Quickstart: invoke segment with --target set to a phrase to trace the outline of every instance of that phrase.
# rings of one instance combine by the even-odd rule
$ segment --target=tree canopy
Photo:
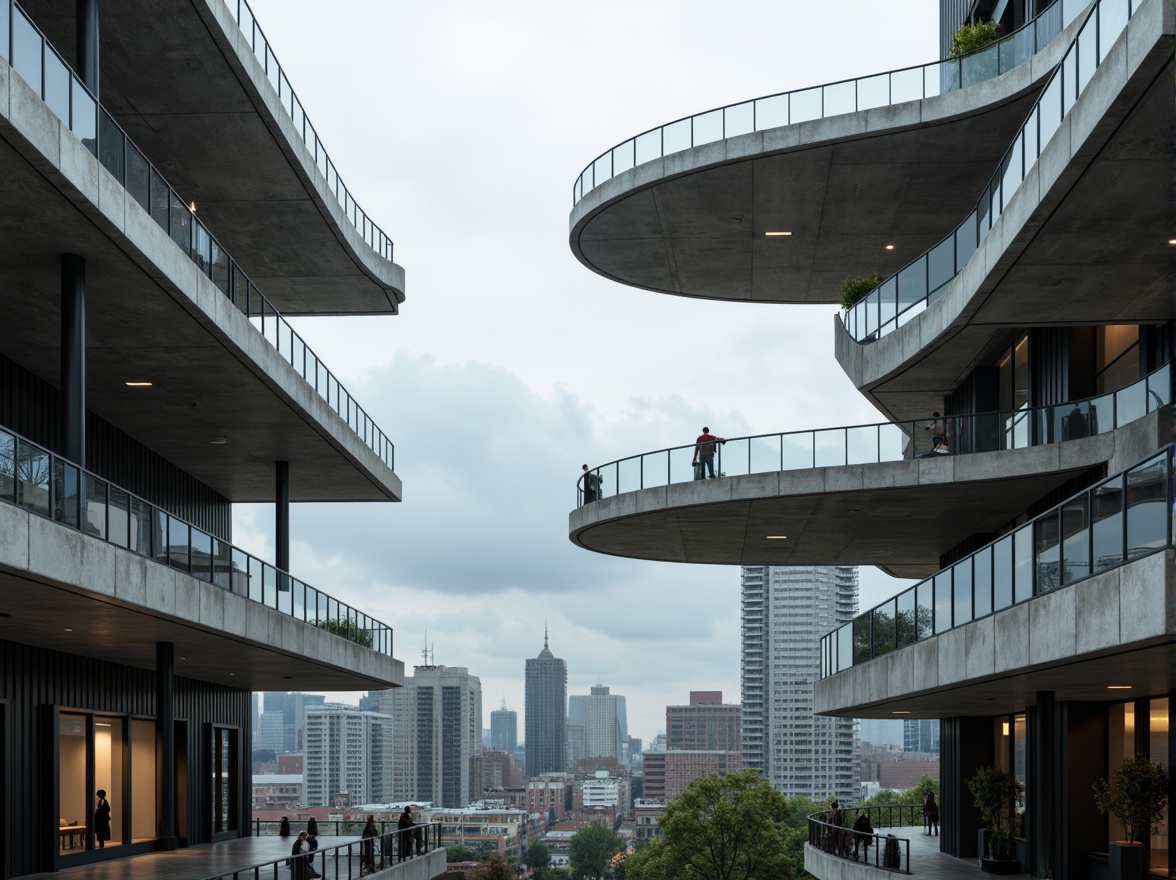
[[[664,835],[646,849],[628,857],[625,862],[627,880],[674,880],[683,876],[702,880],[789,880],[793,875],[793,861],[787,853],[782,827],[789,817],[789,807],[783,796],[753,770],[745,770],[722,778],[708,774],[691,781],[681,796],[670,802],[660,823]]]
[[[624,849],[624,841],[607,826],[599,823],[594,823],[578,830],[570,839],[568,855],[573,878],[584,880],[603,877],[606,869],[612,857]]]
[[[501,854],[495,853],[488,857],[481,867],[471,873],[472,880],[515,880],[515,874],[505,858]]]
[[[550,851],[548,847],[538,839],[531,842],[527,849],[524,859],[526,865],[535,871],[540,871],[548,866],[551,862]]]

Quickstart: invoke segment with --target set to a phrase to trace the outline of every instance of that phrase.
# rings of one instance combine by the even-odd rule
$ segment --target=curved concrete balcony
[[[87,408],[134,438],[148,438],[154,450],[231,501],[266,501],[274,499],[273,461],[289,460],[293,475],[291,500],[399,500],[403,488],[394,471],[393,444],[212,235],[158,171],[112,121],[19,8],[0,0],[0,13],[12,12],[11,40],[0,38],[0,198],[9,209],[0,215],[0,275],[6,320],[0,322],[0,350],[53,386],[59,383],[60,254],[65,249],[87,260]],[[140,392],[127,387],[131,381],[152,383]]]
[[[836,339],[836,357],[852,380],[885,412],[900,417],[911,415],[952,390],[962,374],[1006,343],[1009,331],[1029,326],[1160,322],[1176,317],[1170,201],[1173,82],[1173,7],[1159,0],[1100,0],[1084,19],[1072,44],[1002,159],[980,199],[955,231],[894,275],[844,314]]]
[[[159,0],[147,15],[130,0],[104,0],[101,7],[101,99],[113,117],[185,196],[233,250],[243,253],[243,270],[267,290],[277,308],[287,314],[395,314],[404,298],[405,272],[393,259],[392,241],[360,206],[343,180],[245,0]],[[22,5],[51,41],[65,52],[74,45],[74,8],[49,0],[29,0]]]
[[[932,439],[940,429],[926,421],[888,423],[726,440],[716,456],[717,479],[694,480],[693,445],[642,454],[591,470],[578,484],[581,505],[569,515],[570,540],[586,549],[625,557],[693,563],[775,565],[833,564],[876,565],[897,576],[922,577],[937,571],[942,554],[972,535],[998,532],[1034,502],[1079,475],[1129,463],[1166,441],[1172,418],[1169,371],[1168,366],[1114,394],[1052,407],[954,417],[946,420],[949,454]],[[602,498],[585,501],[584,488],[600,479]]]
[[[987,716],[1010,713],[1033,702],[1034,693],[1054,690],[1059,701],[1106,700],[1108,684],[1145,694],[1169,692],[1176,678],[1172,657],[1176,641],[1176,574],[1173,546],[1173,457],[1176,445],[1168,444],[1143,460],[1095,484],[822,638],[821,645],[822,676],[814,689],[814,708],[817,713],[853,717],[892,717],[896,710],[918,717]]]
[[[976,55],[762,98],[669,123],[620,144],[591,163],[575,184],[569,240],[573,253],[588,269],[622,283],[659,292],[714,299],[800,303],[835,302],[845,275],[890,272],[935,243],[965,215],[1032,104],[1035,91],[1061,59],[1085,3],[1061,0],[1007,40]]]

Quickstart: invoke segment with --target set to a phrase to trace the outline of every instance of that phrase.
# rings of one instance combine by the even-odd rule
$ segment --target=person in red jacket
[[[709,427],[703,426],[703,432],[696,440],[692,464],[697,467],[696,474],[696,479],[705,479],[708,471],[710,478],[714,479],[716,475],[714,465],[715,453],[718,445],[727,442],[722,438],[709,434]]]

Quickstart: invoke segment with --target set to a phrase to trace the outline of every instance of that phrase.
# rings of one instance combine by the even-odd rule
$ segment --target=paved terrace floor
[[[939,851],[941,837],[924,834],[920,827],[905,826],[897,828],[876,828],[875,833],[883,836],[893,833],[895,837],[910,839],[910,875],[938,880],[978,880],[981,876],[978,860],[957,858]],[[871,873],[879,877],[892,876],[905,876],[900,872],[884,869],[874,869]],[[874,865],[874,851],[870,849],[869,864]],[[848,865],[862,865],[851,860]],[[855,872],[854,876],[863,876]]]
[[[153,853],[87,865],[63,868],[60,872],[25,875],[19,880],[124,880],[133,876],[134,880],[196,880],[240,869],[242,880],[256,876],[264,880],[289,880],[291,873],[283,864],[268,866],[255,875],[252,866],[289,855],[294,839],[269,836],[254,836],[213,844],[197,845],[170,852]],[[359,847],[355,846],[353,859],[348,860],[342,850],[338,859],[328,858],[325,871],[321,857],[315,861],[316,869],[323,873],[323,880],[341,880],[360,877]],[[360,841],[358,837],[319,836],[320,850],[347,843]],[[423,860],[413,858],[404,863],[406,867]],[[382,876],[393,877],[397,875],[384,870]]]

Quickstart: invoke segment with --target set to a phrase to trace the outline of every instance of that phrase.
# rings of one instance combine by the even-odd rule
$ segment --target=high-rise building
[[[741,751],[741,706],[737,704],[723,704],[721,691],[690,691],[688,705],[675,705],[666,707],[667,750],[721,751],[737,753]]]
[[[1090,853],[1106,851],[1123,832],[1115,819],[1098,814],[1089,790],[1135,753],[1169,768],[1176,760],[1169,724],[1176,677],[1174,526],[1173,354],[1176,349],[1176,263],[1172,251],[1173,20],[1171,0],[940,0],[941,50],[963,22],[992,17],[1013,30],[977,53],[930,63],[886,72],[729,105],[648,130],[596,156],[574,182],[568,242],[579,261],[609,279],[686,298],[764,303],[833,303],[846,294],[846,307],[832,322],[831,350],[847,377],[883,417],[875,424],[727,439],[716,451],[718,480],[694,481],[690,450],[627,451],[624,460],[595,467],[605,491],[585,494],[569,519],[571,540],[593,551],[657,560],[769,566],[870,565],[918,582],[821,634],[813,709],[830,717],[940,719],[941,850],[959,858],[976,858],[978,816],[966,784],[982,766],[1009,771],[1027,786],[1016,807],[1028,874],[1072,880],[1090,875]],[[768,717],[772,702],[795,696],[767,663],[745,663],[744,758],[770,766],[780,742]],[[767,577],[744,585],[745,659],[774,640]],[[1153,874],[1176,876],[1176,852],[1167,821],[1151,835],[1146,852]],[[844,865],[810,848],[804,866],[818,877],[844,876]],[[876,275],[880,282],[841,288],[841,279]]]
[[[935,753],[940,752],[940,723],[938,719],[905,719],[903,723],[903,750],[910,752]]]
[[[905,739],[905,722],[900,719],[859,719],[859,734],[862,744],[868,743],[876,747],[883,748],[890,746],[903,748]]]
[[[507,709],[504,697],[500,708],[490,713],[490,747],[495,750],[513,752],[517,745],[518,724],[516,711]]]
[[[413,675],[405,679],[405,687],[383,692],[380,696],[380,707],[393,717],[395,748],[393,776],[394,799],[429,801],[438,807],[464,808],[477,798],[482,786],[481,747],[482,713],[480,679],[465,668],[436,665],[415,666]]]
[[[525,667],[525,729],[526,771],[529,778],[565,770],[567,759],[567,668],[565,660],[556,658],[549,649],[548,636],[545,627],[544,646],[537,658],[527,660]]]
[[[851,805],[860,795],[857,732],[854,720],[817,716],[813,707],[813,686],[821,671],[819,648],[820,636],[833,627],[852,619],[857,607],[858,578],[856,568],[841,566],[745,566],[742,570],[742,678],[743,690],[741,747],[744,765],[758,770],[787,797],[803,796],[821,801],[831,796]]]
[[[646,800],[664,803],[681,795],[689,783],[700,776],[708,774],[721,777],[740,770],[742,766],[739,751],[699,750],[667,750],[655,752],[645,752],[643,756],[643,782],[642,797]]]
[[[265,692],[262,696],[262,715],[278,715],[281,719],[281,738],[279,744],[267,746],[275,749],[279,754],[299,753],[302,749],[304,715],[307,707],[322,706],[325,702],[325,696],[296,692]],[[267,731],[272,733],[274,721],[270,720],[265,722]]]
[[[599,757],[611,757],[623,762],[627,760],[626,751],[628,740],[626,700],[624,696],[611,693],[607,686],[598,685],[590,687],[590,695],[573,695],[569,697],[568,727],[583,726],[583,753],[574,756],[574,760]]]
[[[303,788],[305,803],[309,806],[330,806],[336,802],[336,795],[346,791],[352,804],[384,803],[392,801],[393,730],[391,716],[366,712],[350,706],[327,704],[310,706],[305,713]]]
[[[0,0],[0,781],[0,876],[36,876],[126,858],[112,874],[140,876],[139,854],[185,847],[192,871],[215,874],[219,842],[250,836],[254,693],[298,685],[327,692],[398,686],[404,672],[392,655],[392,629],[367,615],[357,588],[328,595],[291,567],[291,505],[304,502],[397,501],[403,496],[391,444],[366,407],[298,333],[316,314],[393,316],[403,302],[404,271],[393,262],[391,243],[360,204],[373,207],[324,146],[339,139],[298,98],[354,92],[346,81],[296,91],[246,2],[107,0]],[[273,505],[272,551],[239,544],[238,503]],[[110,838],[99,848],[95,833],[95,790],[104,789],[112,808]],[[335,40],[344,38],[338,17],[320,22]]]

